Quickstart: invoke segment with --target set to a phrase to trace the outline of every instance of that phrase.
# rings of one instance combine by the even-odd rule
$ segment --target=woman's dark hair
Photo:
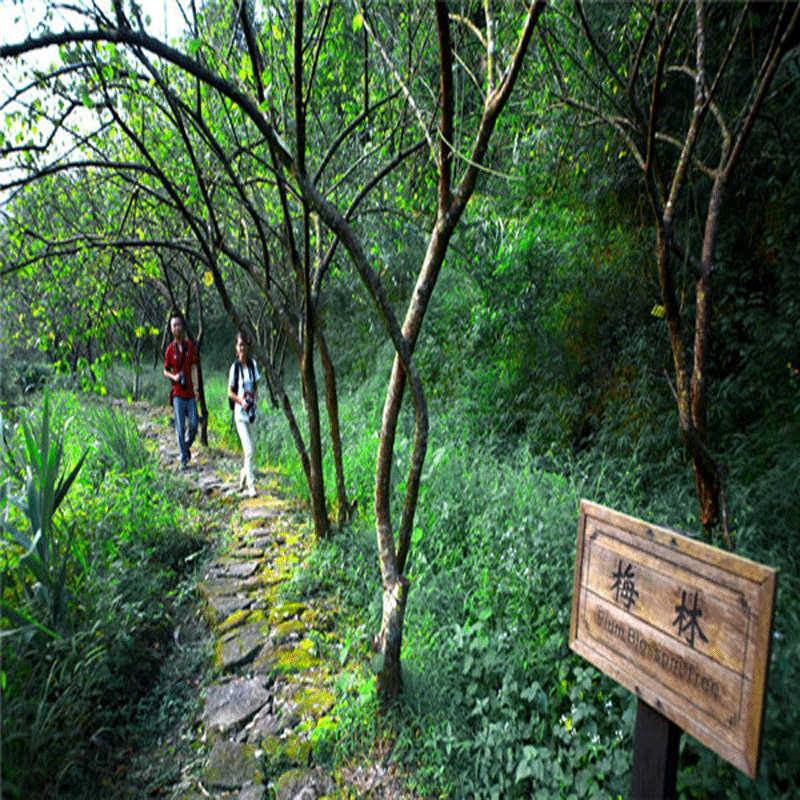
[[[245,331],[239,330],[237,333],[237,340],[241,339],[244,344],[249,347],[250,345],[250,339],[248,335]]]

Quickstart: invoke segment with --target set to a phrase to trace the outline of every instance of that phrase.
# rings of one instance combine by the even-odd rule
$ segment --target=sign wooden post
[[[677,795],[677,769],[679,757],[678,752],[681,730],[677,725],[648,705],[640,698],[637,702],[630,800],[673,800]]]
[[[754,780],[758,769],[777,573],[769,568],[582,499],[579,520],[569,647],[638,696],[633,784],[642,779],[636,763],[663,763],[663,792],[659,794],[641,787],[639,797],[667,797],[674,788],[680,730],[685,730]]]

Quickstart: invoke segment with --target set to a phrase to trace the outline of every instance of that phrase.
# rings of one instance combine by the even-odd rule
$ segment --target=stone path
[[[321,770],[309,768],[312,746],[309,738],[318,719],[331,712],[335,701],[331,688],[340,669],[338,658],[323,658],[324,636],[320,632],[336,628],[331,602],[319,597],[303,602],[286,602],[281,589],[307,554],[313,538],[306,512],[296,508],[274,474],[257,473],[257,497],[245,499],[236,486],[240,457],[222,451],[194,446],[189,469],[181,473],[191,489],[229,504],[231,519],[224,545],[219,547],[216,560],[206,568],[198,591],[214,643],[214,678],[206,688],[200,738],[209,751],[200,777],[192,777],[171,795],[171,800],[206,800],[213,797],[234,800],[266,800],[265,775],[273,779],[276,800],[313,800],[322,797],[404,798],[392,768],[367,761],[333,778]],[[166,468],[177,469],[178,451],[169,415],[150,411],[142,432],[155,441],[160,460]]]
[[[205,569],[198,593],[214,644],[213,679],[206,688],[199,737],[209,751],[201,775],[186,782],[173,793],[172,800],[205,800],[222,797],[231,800],[266,800],[265,773],[274,765],[275,793],[282,800],[310,800],[334,793],[333,779],[321,770],[307,768],[311,752],[310,735],[314,722],[331,710],[335,700],[330,688],[335,676],[332,665],[320,657],[314,629],[325,623],[323,602],[283,602],[280,591],[308,550],[307,514],[293,506],[274,474],[257,473],[257,497],[247,498],[237,490],[239,457],[195,444],[189,468],[181,473],[189,490],[226,502],[232,511],[229,531],[217,548],[217,559]],[[178,451],[170,418],[166,413],[149,413],[141,428],[144,435],[155,441],[159,460],[166,469],[178,469]]]
[[[206,569],[200,592],[205,601],[206,615],[215,637],[215,665],[221,676],[207,688],[202,722],[205,737],[212,746],[202,778],[202,788],[209,792],[226,792],[239,800],[263,800],[262,763],[307,765],[311,753],[310,722],[329,712],[334,703],[331,669],[316,653],[316,646],[310,633],[320,611],[305,603],[281,601],[281,585],[292,577],[308,531],[299,527],[290,506],[274,492],[263,493],[242,503],[234,524],[232,540],[219,559]],[[303,797],[310,799],[333,792],[333,780],[318,771],[292,772],[289,778],[303,776]],[[197,800],[208,795],[197,793],[186,796],[186,800]],[[293,798],[297,793],[284,790],[277,796]],[[277,785],[285,787],[288,779],[283,775]]]

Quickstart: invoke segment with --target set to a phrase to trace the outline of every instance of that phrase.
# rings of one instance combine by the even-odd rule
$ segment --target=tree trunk
[[[706,425],[705,380],[704,376],[706,349],[710,326],[710,270],[699,278],[697,288],[694,365],[690,377],[679,307],[675,290],[671,254],[671,228],[669,222],[662,219],[657,231],[657,261],[675,375],[674,393],[678,411],[679,430],[691,461],[702,522],[708,532],[718,523],[720,490],[719,469],[711,457],[706,444]]]
[[[198,385],[196,389],[198,406],[200,411],[198,420],[199,436],[201,443],[204,447],[208,447],[208,427],[209,415],[206,400],[202,363],[198,354],[197,372],[198,380]]]
[[[383,597],[383,612],[381,629],[379,637],[379,652],[384,656],[377,675],[376,683],[381,712],[385,714],[402,694],[403,686],[401,660],[402,632],[410,584],[404,576],[399,576],[396,580],[384,586]]]
[[[325,380],[326,397],[333,459],[334,460],[337,497],[337,524],[340,529],[350,520],[351,510],[346,491],[344,475],[338,401],[338,394],[335,371],[330,356],[324,336],[321,331],[317,331],[317,339]]]
[[[305,392],[306,408],[309,430],[310,481],[309,486],[316,540],[325,539],[329,533],[329,522],[326,505],[322,460],[320,415],[318,391],[313,360],[313,324],[305,332],[303,344],[303,357],[301,363],[302,382]]]
[[[514,55],[499,85],[494,86],[492,70],[487,74],[490,89],[472,149],[470,163],[453,192],[453,111],[454,107],[453,62],[449,10],[446,3],[436,3],[435,8],[439,54],[441,102],[437,199],[437,217],[401,331],[403,348],[397,350],[385,400],[376,468],[375,508],[376,528],[384,587],[384,612],[379,640],[383,662],[377,681],[377,689],[382,711],[391,706],[402,692],[401,650],[404,616],[409,584],[403,574],[410,547],[422,468],[427,449],[428,424],[424,393],[415,373],[411,373],[413,351],[453,233],[474,191],[478,176],[478,166],[482,163],[497,120],[509,96],[520,70],[532,34],[544,6],[539,0],[533,0]],[[391,524],[390,505],[390,476],[398,422],[406,380],[410,381],[415,404],[415,436],[396,548]]]

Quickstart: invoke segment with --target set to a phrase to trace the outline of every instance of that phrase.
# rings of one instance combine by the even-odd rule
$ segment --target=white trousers
[[[237,432],[239,436],[243,449],[244,463],[240,475],[246,482],[248,489],[254,490],[255,488],[253,465],[253,452],[252,423],[242,420],[237,416],[235,420]]]

